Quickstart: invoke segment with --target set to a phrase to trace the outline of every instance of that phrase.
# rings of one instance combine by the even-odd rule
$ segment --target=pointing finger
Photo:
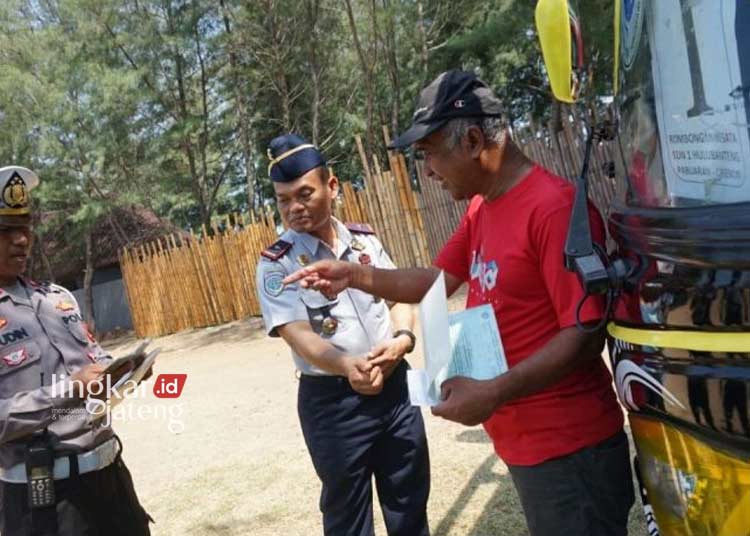
[[[286,285],[296,282],[305,277],[311,275],[307,268],[303,268],[296,271],[284,278],[282,281],[283,284]],[[303,284],[304,287],[304,281]]]

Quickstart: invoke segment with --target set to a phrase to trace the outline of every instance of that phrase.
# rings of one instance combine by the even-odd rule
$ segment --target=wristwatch
[[[406,329],[400,329],[394,333],[393,337],[396,338],[402,335],[405,335],[409,337],[411,341],[410,345],[406,351],[407,354],[412,352],[414,350],[416,342],[416,337],[414,333],[410,330]]]

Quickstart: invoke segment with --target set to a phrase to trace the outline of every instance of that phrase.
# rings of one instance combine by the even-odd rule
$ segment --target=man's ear
[[[328,179],[328,187],[331,199],[335,200],[338,195],[340,186],[339,180],[335,174],[331,173]]]
[[[479,126],[473,125],[468,128],[465,136],[464,137],[466,148],[472,158],[477,159],[479,158],[482,151],[485,147],[486,141],[484,134]]]

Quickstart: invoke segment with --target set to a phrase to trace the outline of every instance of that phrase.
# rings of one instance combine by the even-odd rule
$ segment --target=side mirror
[[[535,20],[543,56],[550,81],[552,92],[557,100],[568,103],[575,103],[579,90],[579,79],[573,68],[574,61],[577,72],[583,70],[583,44],[580,23],[577,17],[570,7],[567,0],[538,0],[535,12]]]
[[[552,91],[556,100],[568,103],[575,103],[580,89],[580,79],[577,73],[583,73],[583,44],[579,19],[570,7],[567,0],[539,0],[535,12],[536,25]],[[589,125],[580,175],[574,179],[575,195],[564,250],[564,263],[567,270],[575,272],[586,294],[604,294],[608,296],[606,318],[609,314],[618,278],[614,268],[605,267],[602,257],[606,257],[606,252],[597,251],[593,244],[587,203],[588,199],[587,175],[594,139],[599,134]],[[585,327],[577,321],[578,328],[583,331],[591,331]]]

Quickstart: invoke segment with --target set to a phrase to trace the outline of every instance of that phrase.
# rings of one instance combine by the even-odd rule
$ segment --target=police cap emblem
[[[19,166],[7,166],[0,168],[0,215],[5,216],[20,216],[30,214],[30,210],[31,200],[30,191],[39,184],[39,179],[33,171]]]

